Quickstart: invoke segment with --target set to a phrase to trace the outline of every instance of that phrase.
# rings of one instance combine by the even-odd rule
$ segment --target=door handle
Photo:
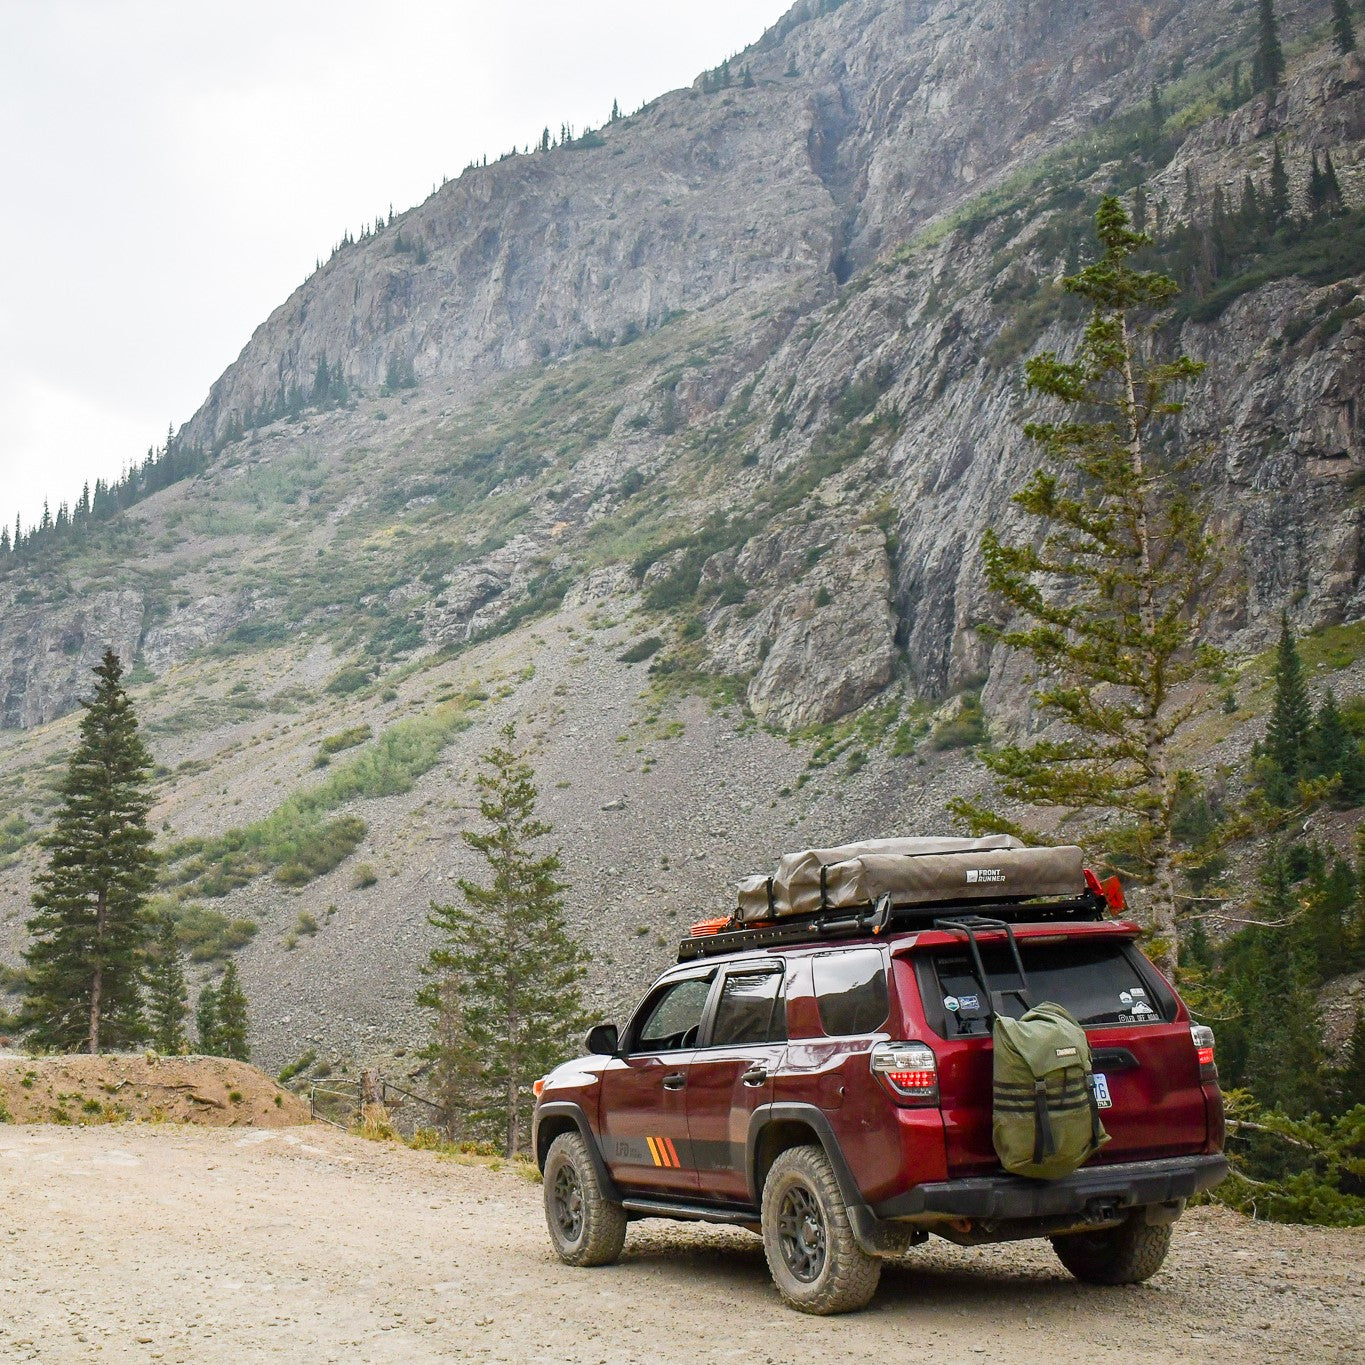
[[[682,1089],[686,1083],[686,1077],[685,1073],[677,1072],[679,1073],[671,1073],[665,1076],[662,1083],[665,1089],[674,1091]]]
[[[757,1087],[766,1083],[768,1076],[767,1069],[760,1065],[756,1065],[743,1074],[741,1079],[744,1086]]]

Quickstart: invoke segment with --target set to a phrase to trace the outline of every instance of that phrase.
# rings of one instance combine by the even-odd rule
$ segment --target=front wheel
[[[1171,1225],[1148,1225],[1142,1212],[1138,1210],[1120,1226],[1095,1232],[1071,1234],[1052,1238],[1052,1245],[1060,1261],[1073,1276],[1086,1283],[1111,1286],[1141,1283],[1147,1280],[1161,1268],[1169,1249],[1172,1231]]]
[[[766,1257],[777,1289],[789,1306],[814,1315],[832,1315],[863,1309],[871,1299],[880,1279],[881,1261],[864,1253],[855,1239],[832,1167],[823,1149],[816,1146],[794,1147],[780,1154],[767,1175],[763,1190],[761,1226]]]
[[[620,1256],[628,1225],[624,1210],[605,1197],[585,1141],[578,1132],[563,1133],[552,1142],[544,1166],[544,1198],[547,1226],[555,1251],[566,1264],[583,1267],[613,1264]]]

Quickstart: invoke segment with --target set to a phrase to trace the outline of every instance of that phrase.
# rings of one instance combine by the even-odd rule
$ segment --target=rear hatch
[[[1203,1151],[1207,1140],[1206,1108],[1187,1010],[1132,942],[1136,929],[1112,923],[1058,931],[1055,925],[1016,928],[1031,1003],[1056,1002],[1073,1014],[1086,1029],[1101,1085],[1102,1119],[1111,1140],[1095,1159],[1095,1164],[1155,1158]],[[998,1170],[992,1139],[992,1046],[989,1017],[992,991],[1002,1012],[1017,1018],[1026,1010],[1017,994],[1023,984],[1003,934],[978,936],[987,982],[981,981],[966,940],[937,930],[919,935],[911,951],[896,955],[900,996],[918,995],[939,1063],[939,1082],[949,1173],[959,1177]]]

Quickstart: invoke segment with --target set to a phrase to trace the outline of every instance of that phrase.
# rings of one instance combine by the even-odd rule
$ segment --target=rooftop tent
[[[740,883],[735,920],[742,924],[813,914],[826,909],[854,909],[868,906],[889,895],[895,906],[949,904],[967,901],[1019,901],[1042,897],[1078,897],[1086,892],[1082,850],[1076,847],[1029,847],[1009,835],[982,838],[926,837],[873,840],[831,848],[806,850],[782,856],[772,877],[749,877]]]

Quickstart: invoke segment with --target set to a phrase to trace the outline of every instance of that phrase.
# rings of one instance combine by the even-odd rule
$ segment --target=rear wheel
[[[626,1237],[627,1221],[625,1211],[605,1197],[586,1144],[579,1132],[563,1133],[552,1142],[544,1166],[544,1197],[547,1227],[557,1255],[567,1264],[584,1267],[611,1264],[619,1258]]]
[[[827,1316],[865,1308],[875,1292],[881,1274],[881,1262],[863,1252],[856,1242],[829,1159],[819,1146],[794,1147],[780,1154],[768,1174],[763,1191],[761,1222],[765,1253],[777,1289],[788,1305],[808,1313]]]
[[[1172,1229],[1169,1224],[1157,1226],[1147,1224],[1140,1209],[1120,1226],[1095,1232],[1071,1234],[1052,1238],[1052,1245],[1060,1261],[1071,1274],[1083,1282],[1101,1285],[1119,1285],[1140,1283],[1148,1279],[1160,1269],[1169,1250]]]

